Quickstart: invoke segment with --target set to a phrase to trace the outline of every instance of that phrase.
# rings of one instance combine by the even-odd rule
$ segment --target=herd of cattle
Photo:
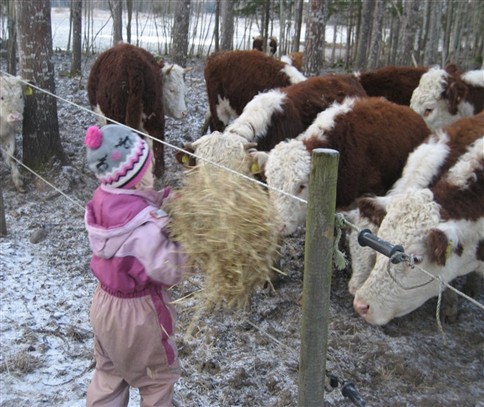
[[[305,223],[306,205],[312,151],[317,148],[335,149],[340,152],[336,205],[350,221],[360,228],[368,228],[385,240],[403,245],[411,261],[394,264],[385,256],[358,244],[356,233],[349,229],[347,234],[352,268],[349,290],[354,296],[353,307],[368,323],[382,325],[417,308],[440,291],[440,283],[413,269],[417,265],[446,282],[472,272],[484,273],[484,70],[461,72],[454,64],[446,67],[389,67],[358,74],[331,74],[306,78],[288,59],[284,62],[257,50],[219,52],[208,57],[204,71],[208,97],[210,134],[205,134],[176,153],[177,160],[187,166],[215,163],[262,180],[267,184],[270,197],[277,211],[281,236],[289,235]],[[89,104],[98,114],[144,132],[156,140],[164,140],[165,113],[179,120],[187,116],[184,76],[188,69],[159,62],[145,49],[126,44],[118,44],[98,56],[88,79]],[[0,76],[0,134],[6,161],[10,165],[14,184],[19,191],[23,190],[22,179],[14,160],[15,135],[23,118],[22,88],[16,77]],[[163,143],[155,142],[153,146],[155,160],[154,173],[159,178],[164,172]]]

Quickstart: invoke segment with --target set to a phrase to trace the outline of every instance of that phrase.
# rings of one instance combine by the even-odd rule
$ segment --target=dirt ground
[[[93,368],[92,335],[88,319],[89,304],[96,284],[89,270],[89,251],[83,224],[83,207],[97,184],[86,167],[83,142],[86,128],[95,122],[95,116],[82,108],[88,108],[85,85],[92,59],[86,59],[83,78],[67,78],[61,73],[69,68],[69,57],[56,53],[54,62],[57,70],[56,93],[64,99],[58,101],[59,122],[63,146],[71,162],[44,176],[56,189],[23,169],[28,192],[22,194],[16,193],[4,162],[0,166],[0,176],[8,229],[8,235],[0,238],[1,321],[0,406],[82,406]],[[304,261],[304,229],[297,234],[285,239],[282,245],[280,267],[285,274],[274,285],[274,290],[262,289],[254,293],[248,312],[216,311],[204,314],[192,324],[199,305],[197,298],[188,296],[203,286],[203,275],[196,275],[173,289],[178,314],[177,337],[183,378],[176,384],[175,401],[177,406],[196,407],[258,406],[277,407],[297,405],[300,340],[301,303]],[[443,325],[444,335],[439,331],[435,316],[437,299],[432,299],[419,309],[382,327],[367,325],[352,309],[352,298],[347,289],[350,271],[334,271],[332,278],[327,370],[342,382],[351,381],[369,406],[484,407],[484,312],[466,300],[460,300],[457,322]],[[188,61],[195,69],[187,75],[189,118],[183,121],[166,120],[166,139],[170,144],[181,147],[183,143],[197,139],[207,109],[202,60]],[[183,176],[182,168],[173,160],[175,150],[165,147],[168,168],[162,183],[178,187]],[[340,387],[325,392],[324,406],[349,406],[354,404],[342,395]],[[138,396],[134,390],[130,405],[138,405]],[[0,59],[0,66],[3,70],[6,62]],[[477,299],[483,304],[483,293]]]

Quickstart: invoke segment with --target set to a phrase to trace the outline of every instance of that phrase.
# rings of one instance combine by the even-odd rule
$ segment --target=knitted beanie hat
[[[87,162],[88,166],[95,174],[101,183],[117,188],[123,188],[128,189],[133,187],[139,183],[149,166],[152,160],[152,154],[146,142],[135,133],[123,126],[114,124],[110,124],[102,127],[92,126],[88,128],[84,142],[87,148]]]

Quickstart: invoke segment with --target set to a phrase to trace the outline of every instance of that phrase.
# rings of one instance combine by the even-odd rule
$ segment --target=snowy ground
[[[95,122],[94,116],[65,102],[58,101],[59,120],[63,145],[72,164],[45,176],[62,194],[24,170],[28,190],[26,194],[16,194],[3,161],[0,166],[0,176],[9,233],[0,239],[1,322],[0,389],[0,405],[6,407],[39,406],[83,407],[87,386],[93,371],[92,334],[88,318],[89,305],[96,284],[89,270],[89,251],[83,224],[83,207],[95,188],[96,182],[85,166],[82,142],[87,127]],[[347,288],[349,271],[333,273],[331,313],[327,369],[342,380],[352,381],[370,406],[433,406],[484,407],[484,312],[462,299],[460,305],[457,323],[444,325],[445,339],[439,331],[435,318],[436,299],[431,300],[418,310],[383,327],[370,326],[355,315]],[[282,270],[287,274],[275,284],[275,292],[255,292],[250,311],[244,315],[219,311],[198,320],[190,337],[185,334],[194,316],[198,301],[190,298],[176,304],[179,314],[177,338],[182,366],[182,378],[176,386],[175,399],[177,406],[195,407],[262,406],[297,406],[297,393],[304,234],[285,239],[282,249]],[[167,141],[177,146],[197,138],[207,108],[203,76],[203,61],[197,60],[191,62],[195,69],[187,77],[190,117],[182,122],[167,120]],[[87,62],[82,80],[58,77],[56,84],[58,96],[87,108],[86,80],[92,60]],[[181,169],[172,161],[174,150],[166,149],[168,160],[165,183],[176,186],[182,177]],[[203,277],[198,276],[175,287],[173,297],[181,298],[198,289]],[[351,402],[338,389],[325,393],[325,406],[351,406]],[[69,68],[69,58],[56,53],[55,62],[58,72]],[[138,395],[133,391],[131,406],[137,405]],[[478,300],[484,302],[482,293]]]

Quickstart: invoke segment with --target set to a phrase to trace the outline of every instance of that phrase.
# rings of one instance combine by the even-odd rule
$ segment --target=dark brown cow
[[[187,115],[185,101],[185,91],[183,79],[183,74],[186,70],[176,65],[166,65],[162,62],[158,62],[151,53],[141,48],[128,44],[119,44],[100,54],[91,70],[88,81],[88,95],[90,105],[108,118],[133,128],[147,133],[156,140],[164,141],[165,111],[176,118],[183,118]],[[162,175],[164,168],[164,152],[163,143],[155,142],[153,146],[155,159],[154,172],[158,178]]]
[[[241,150],[228,145],[243,145],[247,143],[261,151],[268,151],[281,141],[297,137],[311,124],[319,113],[329,107],[334,102],[342,102],[346,96],[355,96],[366,97],[366,93],[357,79],[351,75],[325,75],[327,76],[312,77],[300,83],[258,94],[247,105],[240,116],[230,125],[225,130],[224,135],[229,140],[223,140],[223,151],[221,146],[222,142],[219,134],[214,133],[202,137],[191,144],[185,145],[185,149],[207,160],[230,166],[235,169],[244,170],[240,162],[240,157],[232,155],[228,151],[240,152]],[[196,165],[181,153],[177,154],[178,161]]]
[[[253,153],[253,157],[264,172],[270,190],[271,198],[279,214],[282,234],[291,234],[299,226],[304,224],[306,212],[306,204],[290,196],[277,193],[283,191],[303,199],[307,199],[309,177],[312,151],[317,148],[333,149],[339,151],[338,182],[336,194],[336,205],[340,210],[353,203],[355,199],[366,193],[384,194],[401,175],[408,155],[431,133],[422,118],[408,107],[389,102],[383,98],[354,98],[348,97],[340,104],[336,103],[319,114],[313,124],[300,136],[296,139],[281,142],[268,153],[260,152]]]
[[[227,51],[214,54],[208,58],[204,71],[210,111],[210,130],[223,131],[230,121],[240,115],[245,107],[258,93],[300,82],[306,79],[299,71],[293,67],[255,50],[248,51]]]
[[[357,74],[355,74],[359,79],[368,96],[372,96],[376,97],[381,96],[392,102],[403,105],[409,106],[413,91],[418,87],[420,79],[424,73],[428,72],[428,67],[414,67],[392,66],[382,68]]]

